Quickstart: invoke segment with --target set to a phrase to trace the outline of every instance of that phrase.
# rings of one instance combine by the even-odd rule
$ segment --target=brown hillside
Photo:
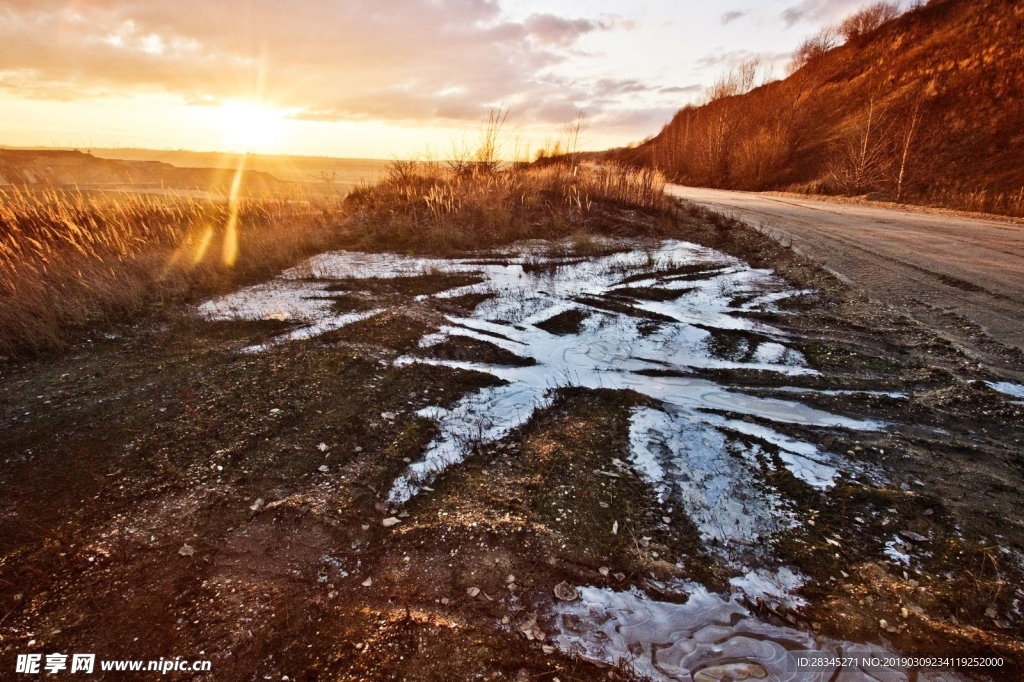
[[[151,188],[218,190],[225,191],[232,186],[236,170],[229,168],[184,168],[157,161],[118,160],[101,158],[80,151],[0,149],[0,190],[12,186],[20,188],[77,187],[83,189],[128,189],[137,190]],[[268,173],[245,170],[241,184],[246,191],[267,191],[284,187],[283,183]]]
[[[718,99],[703,106],[683,108],[656,138],[635,149],[613,152],[620,160],[658,166],[674,179],[688,184],[753,190],[788,189],[839,194],[877,192],[906,201],[1020,215],[1024,213],[1024,3],[1007,0],[933,0],[860,38],[816,57],[786,79],[765,85],[745,94]]]

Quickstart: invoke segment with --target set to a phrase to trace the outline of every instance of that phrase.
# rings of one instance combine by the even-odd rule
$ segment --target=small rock
[[[325,473],[329,471],[329,467],[326,465],[322,465],[318,467],[318,471],[322,473]]]
[[[907,608],[906,607],[902,607],[900,611],[901,618],[906,619],[909,617],[909,612]]]
[[[985,610],[985,616],[989,618],[995,620],[998,616],[998,612],[994,607],[990,606]]]
[[[282,410],[278,408],[273,408],[270,410],[270,414],[275,415],[281,413]]]
[[[264,498],[258,498],[249,508],[253,511],[257,511],[261,508],[264,503]]]
[[[393,516],[383,519],[382,524],[385,527],[391,527],[396,525],[401,522],[399,518]]]
[[[369,524],[361,524],[361,528],[364,532],[365,531],[369,530],[370,526]]]
[[[196,551],[193,547],[186,543],[178,550],[178,554],[182,556],[193,556]]]
[[[329,446],[325,443],[322,442],[317,445],[317,449],[321,452],[323,453],[328,451],[329,450]]]
[[[548,645],[542,645],[542,647],[541,648],[544,654],[549,655],[553,654],[555,651],[555,647]]]
[[[618,522],[616,519],[613,524],[611,532],[613,535],[617,535],[618,529]]]
[[[910,540],[914,542],[928,542],[929,538],[925,536],[918,533],[911,531],[903,530],[898,533],[904,538]]]
[[[555,586],[553,591],[556,598],[562,601],[574,601],[579,598],[578,590],[564,581]]]
[[[607,577],[610,573],[610,569],[607,567],[603,567],[603,566],[598,569],[599,574],[603,576],[603,577]]]
[[[450,599],[446,598],[448,597],[444,597],[440,599],[440,603],[443,605],[447,605],[450,603]]]
[[[368,587],[372,586],[372,578],[368,578],[360,584],[364,587]]]
[[[613,578],[614,577],[616,581],[621,582],[625,580],[627,576],[623,573],[619,572],[613,574]]]
[[[511,574],[510,574],[506,576],[505,581],[508,584],[515,583],[515,576]]]
[[[672,523],[671,522],[671,518],[667,516],[663,516],[662,519],[663,523],[668,524]]]
[[[888,624],[886,620],[884,619],[880,619],[879,621],[879,625],[880,629],[886,630],[888,628]]]
[[[466,594],[471,598],[476,598],[481,592],[480,588],[474,586],[467,589]]]

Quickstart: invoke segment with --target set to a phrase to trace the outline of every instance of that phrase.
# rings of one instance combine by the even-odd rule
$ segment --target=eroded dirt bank
[[[984,675],[1013,680],[1024,659],[1020,588],[1023,407],[999,378],[926,327],[862,296],[746,227],[692,214],[673,233],[652,235],[643,216],[621,217],[620,234],[659,238],[638,248],[652,254],[667,236],[706,245],[743,261],[637,265],[600,291],[572,291],[572,308],[498,332],[479,312],[503,298],[475,288],[485,276],[438,265],[389,279],[348,279],[307,268],[298,281],[320,289],[324,314],[313,334],[290,319],[208,321],[189,311],[166,311],[49,361],[3,365],[0,398],[5,437],[0,445],[0,665],[13,672],[16,653],[93,652],[104,659],[210,658],[210,680],[610,679],[649,669],[651,648],[632,646],[620,671],[593,662],[616,649],[590,646],[586,619],[565,610],[605,590],[667,604],[717,598],[731,614],[726,624],[752,623],[789,637],[867,643],[890,652],[1004,656],[1008,666]],[[597,386],[570,370],[507,429],[450,439],[464,459],[415,484],[407,502],[394,485],[454,430],[445,419],[474,395],[495,395],[561,355],[525,352],[539,329],[564,342],[601,329],[596,319],[627,326],[628,350],[606,349]],[[590,239],[545,247],[529,256],[477,254],[481,269],[511,267],[563,287],[559,276],[627,248]],[[652,358],[635,350],[675,328],[674,341],[707,361]],[[706,451],[728,456],[682,476],[663,465]],[[707,495],[732,468],[749,477],[715,501]],[[780,520],[769,529],[726,503],[737,499]],[[678,320],[680,310],[709,311],[714,291],[728,293],[712,318]],[[643,377],[675,389],[676,403],[647,394]],[[676,446],[656,434],[688,433],[691,426],[702,440]],[[686,670],[697,680],[725,674],[711,663]],[[583,599],[559,604],[553,590],[560,586],[583,592]],[[775,269],[781,280],[748,279],[748,266]],[[701,386],[701,402],[691,403],[680,387]],[[773,580],[759,586],[746,569],[763,570]],[[1019,356],[1007,351],[1001,363],[1021,369]],[[614,384],[612,370],[626,372],[633,384]],[[128,673],[96,673],[96,679],[129,679]],[[735,528],[714,530],[723,517],[736,520]]]

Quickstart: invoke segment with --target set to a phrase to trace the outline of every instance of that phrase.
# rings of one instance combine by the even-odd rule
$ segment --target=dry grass
[[[601,232],[607,222],[604,218],[609,210],[636,209],[658,216],[668,215],[673,204],[664,195],[665,177],[658,171],[646,169],[568,167],[559,165],[525,167],[515,166],[500,172],[458,172],[436,163],[394,162],[382,182],[353,191],[345,205],[350,214],[347,225],[353,247],[370,250],[391,249],[448,255],[462,251],[489,247],[529,238],[560,238],[579,233]]]
[[[41,194],[14,191],[0,194],[0,355],[21,356],[61,349],[78,330],[119,320],[145,309],[152,303],[215,291],[271,274],[305,256],[330,247],[338,207],[323,200],[312,201],[300,195],[268,196],[250,200],[202,200],[181,196],[126,195],[110,196],[51,190]]]
[[[338,247],[450,254],[530,238],[562,237],[584,232],[601,222],[596,215],[609,207],[638,208],[665,214],[670,206],[663,194],[664,179],[657,171],[612,169],[571,170],[562,166],[485,172],[472,168],[459,172],[439,164],[394,162],[383,182],[358,189],[343,202],[292,194],[240,199],[204,200],[186,196],[124,195],[110,196],[51,190],[46,192],[0,191],[0,355],[18,357],[62,349],[77,334],[132,317],[155,303],[193,298],[268,277],[314,253]]]

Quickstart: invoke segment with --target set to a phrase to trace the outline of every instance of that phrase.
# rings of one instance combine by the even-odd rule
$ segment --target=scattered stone
[[[320,465],[322,466],[318,467],[318,471],[322,473],[325,473],[329,471],[329,467],[326,465]]]
[[[613,535],[617,535],[618,529],[618,522],[616,519],[613,524],[611,532]]]
[[[382,524],[385,527],[392,527],[402,522],[399,518],[393,516],[383,519]]]
[[[614,577],[616,581],[621,582],[625,580],[626,578],[625,574],[620,572],[618,572],[613,574],[613,578]]]
[[[564,581],[555,586],[553,591],[556,598],[562,601],[574,601],[579,598],[578,590]]]
[[[603,576],[603,577],[607,577],[610,573],[610,569],[607,567],[602,566],[598,570],[599,574]]]
[[[251,511],[257,511],[263,506],[264,502],[264,498],[259,498],[249,507]]]
[[[510,584],[515,583],[515,576],[511,574],[510,574],[506,576],[505,580],[506,584]]]
[[[888,622],[884,619],[880,619],[879,621],[879,625],[880,629],[886,630],[888,627]]]
[[[553,654],[555,651],[555,647],[548,645],[542,645],[542,647],[541,648],[544,654],[549,655]]]
[[[992,605],[985,610],[985,616],[989,618],[995,620],[998,616],[998,612]]]
[[[361,528],[364,532],[365,531],[369,530],[370,526],[369,524],[361,524]]]
[[[186,543],[178,550],[178,554],[182,556],[193,556],[196,551],[193,547]]]
[[[481,591],[479,587],[472,586],[466,590],[466,594],[471,598],[475,598],[480,595]]]
[[[322,442],[317,445],[317,449],[321,452],[324,453],[328,451],[329,450],[329,446]]]
[[[368,587],[372,586],[372,578],[368,578],[360,584],[364,587]]]
[[[531,613],[518,627],[519,631],[530,641],[542,641],[546,640],[546,634],[537,626],[537,614]]]
[[[903,530],[899,532],[899,535],[908,540],[915,542],[928,542],[929,538],[925,536],[918,533],[911,531]]]

